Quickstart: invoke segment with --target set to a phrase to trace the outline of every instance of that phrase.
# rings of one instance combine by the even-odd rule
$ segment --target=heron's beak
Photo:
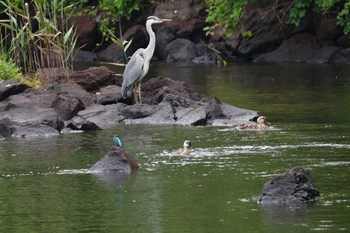
[[[159,21],[163,23],[164,22],[171,22],[173,20],[171,19],[160,19]]]

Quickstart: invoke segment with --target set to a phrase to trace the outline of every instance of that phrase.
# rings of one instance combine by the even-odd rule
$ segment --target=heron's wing
[[[144,60],[142,49],[138,49],[133,55],[129,61],[124,71],[123,78],[122,90],[123,96],[126,96],[127,92],[131,89],[132,89],[135,84],[140,78],[143,72]]]

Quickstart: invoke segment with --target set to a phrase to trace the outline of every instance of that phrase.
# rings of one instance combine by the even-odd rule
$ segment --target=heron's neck
[[[145,50],[147,51],[147,56],[149,56],[148,59],[151,59],[153,55],[155,48],[156,39],[155,34],[152,29],[152,24],[148,23],[146,25],[146,29],[148,33],[150,38],[149,39],[149,43]]]

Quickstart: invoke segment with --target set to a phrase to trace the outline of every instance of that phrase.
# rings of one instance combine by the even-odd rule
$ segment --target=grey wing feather
[[[143,72],[144,58],[141,50],[137,50],[133,55],[129,61],[124,71],[123,77],[122,92],[124,97],[126,97],[128,91],[133,88],[135,84],[139,79],[141,76]]]

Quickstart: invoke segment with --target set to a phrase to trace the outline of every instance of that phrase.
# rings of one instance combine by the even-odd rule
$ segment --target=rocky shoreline
[[[258,113],[254,111],[242,109],[220,102],[217,98],[207,99],[192,90],[183,82],[161,77],[150,79],[142,85],[143,103],[134,105],[130,98],[123,99],[121,95],[121,78],[105,67],[92,67],[86,70],[73,72],[69,82],[59,82],[61,77],[58,71],[54,72],[57,76],[51,78],[56,81],[52,84],[37,88],[31,88],[14,80],[8,80],[0,84],[0,138],[15,137],[44,137],[62,134],[103,129],[119,124],[157,124],[206,125],[231,125],[248,120]]]
[[[145,22],[148,16],[153,15],[160,17],[173,19],[173,22],[153,26],[157,39],[156,49],[154,59],[172,63],[177,62],[215,64],[222,64],[224,60],[228,62],[290,63],[329,63],[333,64],[350,63],[350,35],[345,35],[340,26],[336,24],[336,16],[331,14],[324,15],[314,12],[308,12],[298,27],[288,25],[286,12],[291,2],[275,3],[273,11],[270,7],[265,7],[263,3],[250,4],[242,29],[233,32],[230,38],[223,38],[217,31],[208,36],[204,32],[203,28],[207,26],[205,20],[207,7],[204,0],[178,0],[163,2],[134,14],[130,20],[122,19],[121,26],[124,40],[132,41],[131,45],[126,52],[126,56],[122,48],[112,43],[106,43],[102,46],[96,48],[96,44],[101,42],[102,35],[98,28],[98,20],[87,14],[75,17],[73,22],[77,28],[79,47],[83,48],[76,53],[75,61],[102,61],[125,62],[125,58],[132,55],[139,48],[147,46],[148,37],[145,27]],[[240,34],[244,27],[244,31],[250,31],[252,35],[246,38]]]

